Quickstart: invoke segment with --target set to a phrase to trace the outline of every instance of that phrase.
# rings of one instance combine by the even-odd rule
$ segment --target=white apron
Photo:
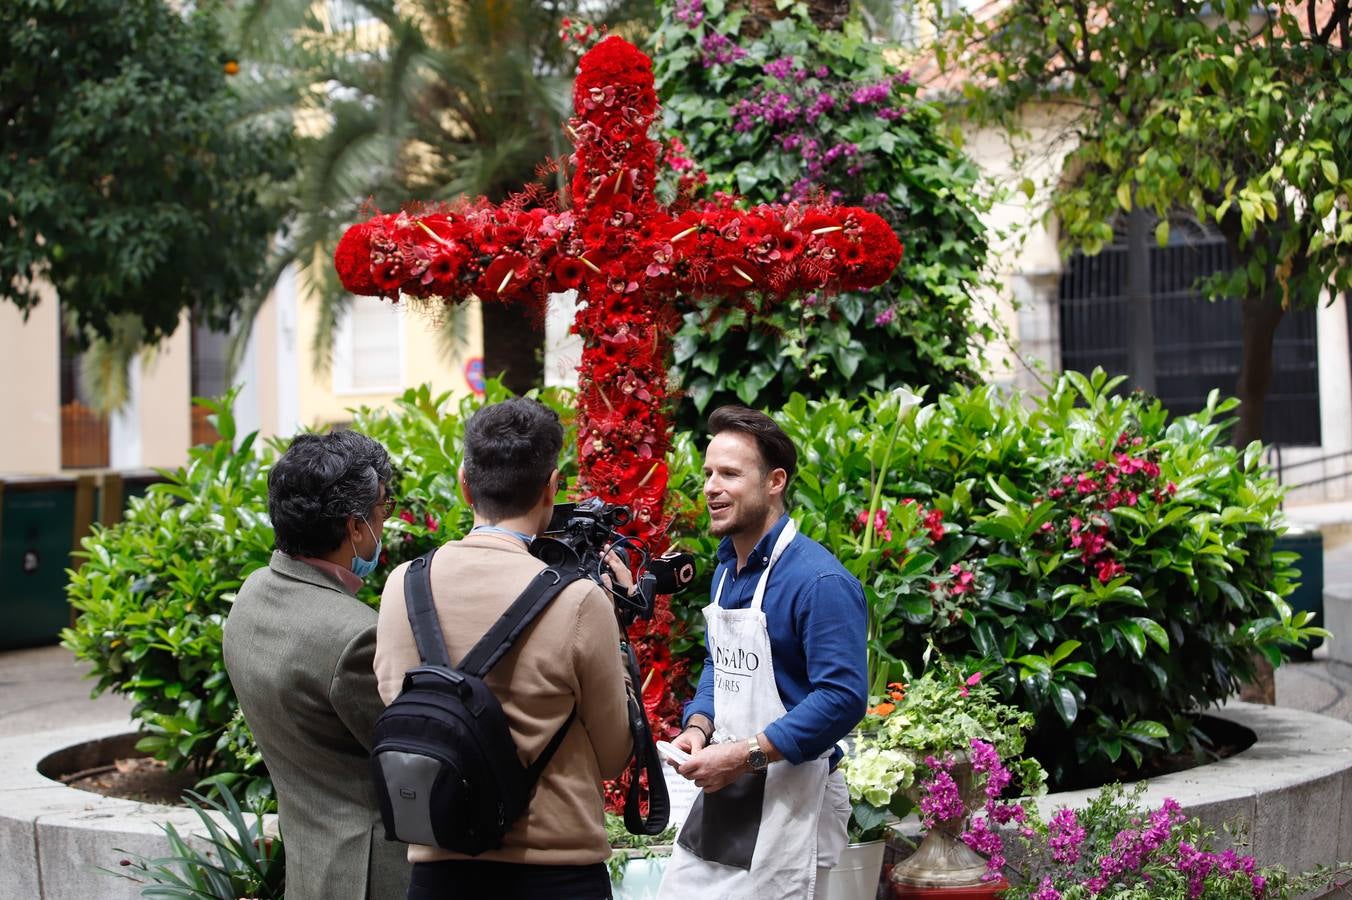
[[[829,765],[829,753],[796,766],[782,760],[769,764],[757,832],[749,870],[703,859],[678,844],[668,864],[658,900],[800,900],[811,897],[815,889],[818,853],[818,819],[822,810]],[[709,650],[714,669],[715,742],[746,742],[787,713],[776,686],[767,621],[761,606],[772,567],[798,532],[791,519],[780,534],[747,609],[723,609],[719,604],[727,573],[720,582],[713,603],[704,609]]]

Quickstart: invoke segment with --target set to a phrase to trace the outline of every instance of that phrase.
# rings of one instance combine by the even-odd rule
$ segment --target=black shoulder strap
[[[528,625],[568,585],[582,577],[580,573],[548,568],[539,572],[522,593],[469,652],[458,668],[481,679],[511,647]],[[413,560],[405,573],[405,597],[409,620],[423,665],[451,666],[431,594],[430,565],[434,550]],[[528,768],[529,783],[534,784],[557,751],[576,716],[576,705],[566,720],[534,762]]]
[[[561,744],[576,716],[577,709],[575,705],[566,720],[534,762],[527,768],[528,784],[533,785],[539,778]]]
[[[418,651],[423,665],[433,665],[447,668],[451,666],[438,618],[432,599],[430,573],[430,561],[436,550],[434,549],[410,562],[404,577],[404,589],[407,614]]]
[[[636,655],[626,636],[622,643],[626,664],[634,691],[628,692],[627,705],[633,748],[629,771],[629,783],[626,793],[623,815],[626,828],[630,833],[654,836],[661,834],[668,824],[670,813],[670,802],[661,761],[656,750],[641,697],[641,684]],[[645,773],[648,798],[648,816],[642,814],[641,805]]]
[[[546,568],[537,574],[513,603],[466,655],[457,668],[466,673],[482,678],[512,646],[518,637],[542,610],[568,585],[583,577],[580,572],[566,572],[553,568]]]

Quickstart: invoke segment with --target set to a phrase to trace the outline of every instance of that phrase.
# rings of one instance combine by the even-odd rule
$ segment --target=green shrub
[[[1283,530],[1279,486],[1261,468],[1258,443],[1238,452],[1225,441],[1234,400],[1219,402],[1214,392],[1203,412],[1171,420],[1156,400],[1111,395],[1117,381],[1097,371],[1089,377],[1067,372],[1045,399],[1003,395],[993,387],[954,390],[900,426],[890,466],[883,462],[899,408],[889,395],[811,403],[796,395],[778,417],[804,455],[792,499],[804,532],[833,548],[862,577],[875,618],[872,652],[882,660],[881,681],[905,681],[931,642],[964,670],[980,669],[1004,694],[1038,718],[1029,749],[1058,781],[1091,781],[1111,767],[1200,746],[1195,714],[1228,696],[1252,675],[1255,652],[1278,664],[1285,647],[1318,633],[1280,599],[1294,590],[1293,555],[1272,552],[1273,538]],[[881,489],[869,529],[871,488],[880,478]]]
[[[709,176],[699,192],[735,191],[754,203],[773,203],[824,194],[840,202],[870,208],[888,221],[906,248],[896,275],[876,291],[830,298],[802,297],[766,310],[753,319],[708,308],[688,313],[677,336],[674,373],[693,401],[679,410],[681,425],[692,428],[706,410],[734,400],[764,408],[779,408],[794,390],[810,396],[851,396],[908,382],[942,387],[972,379],[973,348],[993,336],[974,299],[987,258],[986,232],[978,217],[987,204],[977,189],[979,172],[946,135],[939,108],[921,100],[908,75],[887,62],[882,46],[867,39],[857,21],[847,21],[840,30],[823,30],[811,21],[804,4],[778,4],[783,17],[763,28],[749,28],[753,4],[668,0],[654,38],[654,68],[668,132],[685,145],[674,149]],[[684,188],[693,189],[693,175],[676,171]]]
[[[236,426],[225,401],[208,403],[221,440],[213,446],[193,448],[189,464],[132,501],[122,524],[97,528],[83,543],[83,563],[71,576],[67,596],[81,614],[73,627],[63,631],[63,644],[94,668],[95,694],[111,689],[134,700],[132,715],[146,736],[137,746],[178,769],[192,764],[201,775],[213,769],[218,743],[238,709],[221,658],[222,625],[235,591],[249,573],[267,563],[272,547],[272,532],[266,516],[266,473],[277,453],[275,446],[254,447],[254,435],[241,439],[238,451],[232,449]]]
[[[251,800],[268,794],[260,757],[225,672],[221,655],[222,625],[240,585],[251,572],[267,564],[274,542],[267,511],[267,474],[286,442],[257,446],[251,434],[232,449],[237,429],[229,410],[233,396],[206,402],[221,439],[216,445],[191,449],[189,463],[131,502],[123,523],[97,529],[83,542],[82,564],[72,575],[67,596],[80,615],[74,626],[63,631],[63,644],[92,666],[96,695],[108,689],[134,700],[132,716],[145,735],[137,746],[178,770],[191,766],[214,787],[228,787]],[[433,397],[425,385],[396,400],[396,411],[359,410],[352,426],[384,443],[396,471],[392,490],[400,510],[386,525],[381,564],[357,596],[377,606],[380,588],[393,567],[469,530],[473,515],[460,499],[457,482],[464,418],[483,401],[468,399],[449,414],[447,396]],[[540,398],[569,417],[568,394],[546,391]],[[500,385],[489,383],[489,402],[506,396]]]
[[[1239,452],[1225,442],[1232,402],[1212,399],[1201,413],[1171,420],[1156,400],[1111,395],[1117,382],[1099,373],[1063,375],[1045,399],[1003,395],[995,388],[957,389],[904,418],[893,394],[809,402],[797,394],[775,415],[802,453],[790,502],[804,532],[832,549],[862,579],[873,614],[870,650],[877,683],[907,679],[932,643],[964,671],[975,671],[1038,720],[1028,748],[1060,783],[1197,746],[1196,715],[1250,677],[1255,652],[1279,663],[1283,648],[1318,632],[1281,600],[1294,588],[1291,555],[1272,552],[1273,539],[1283,529],[1277,484],[1262,471],[1258,444]],[[282,445],[229,447],[235,435],[226,400],[213,406],[222,443],[192,451],[190,464],[134,502],[124,522],[86,539],[83,566],[72,577],[69,597],[82,616],[63,638],[99,679],[96,688],[130,695],[146,749],[175,768],[190,766],[252,802],[266,795],[260,759],[220,662],[221,624],[242,579],[267,561],[273,541],[266,514],[266,474]],[[353,426],[383,442],[393,457],[399,513],[387,523],[382,563],[358,596],[372,604],[392,567],[466,531],[473,520],[456,487],[464,418],[479,402],[467,399],[454,409],[424,388],[407,392],[390,411],[359,410]],[[678,431],[670,458],[672,541],[700,560],[701,580],[670,603],[675,623],[656,622],[648,638],[669,637],[678,664],[662,670],[678,698],[690,694],[679,658],[702,662],[703,619],[717,540],[709,535],[702,497],[702,436]],[[540,398],[572,420],[569,394],[546,391]],[[575,475],[570,428],[563,474]]]

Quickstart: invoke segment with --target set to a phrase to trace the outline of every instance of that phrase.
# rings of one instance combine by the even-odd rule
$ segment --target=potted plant
[[[1023,751],[1024,733],[1032,726],[1032,715],[1000,702],[998,693],[983,681],[979,671],[966,676],[942,658],[909,684],[892,683],[868,712],[854,746],[842,764],[853,807],[852,822],[861,837],[873,835],[917,806],[927,834],[914,855],[892,870],[893,882],[922,886],[942,886],[980,883],[988,865],[961,841],[968,815],[980,805],[981,797],[998,797],[1013,783],[1025,792],[1040,792],[1046,775],[1035,760],[1020,760],[1008,768],[991,766],[991,758],[1015,760]]]
[[[825,884],[818,887],[817,896],[826,900],[872,900],[877,891],[889,826],[909,811],[911,804],[903,791],[912,784],[915,765],[903,751],[874,747],[862,749],[855,747],[841,762],[851,801],[851,813],[847,828],[848,842],[837,865],[828,874]]]

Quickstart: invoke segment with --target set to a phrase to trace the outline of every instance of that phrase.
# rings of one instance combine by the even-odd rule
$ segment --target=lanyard
[[[476,525],[471,530],[471,534],[479,533],[500,534],[508,535],[516,538],[522,541],[525,546],[529,547],[535,536],[510,529],[503,528],[495,525]]]

